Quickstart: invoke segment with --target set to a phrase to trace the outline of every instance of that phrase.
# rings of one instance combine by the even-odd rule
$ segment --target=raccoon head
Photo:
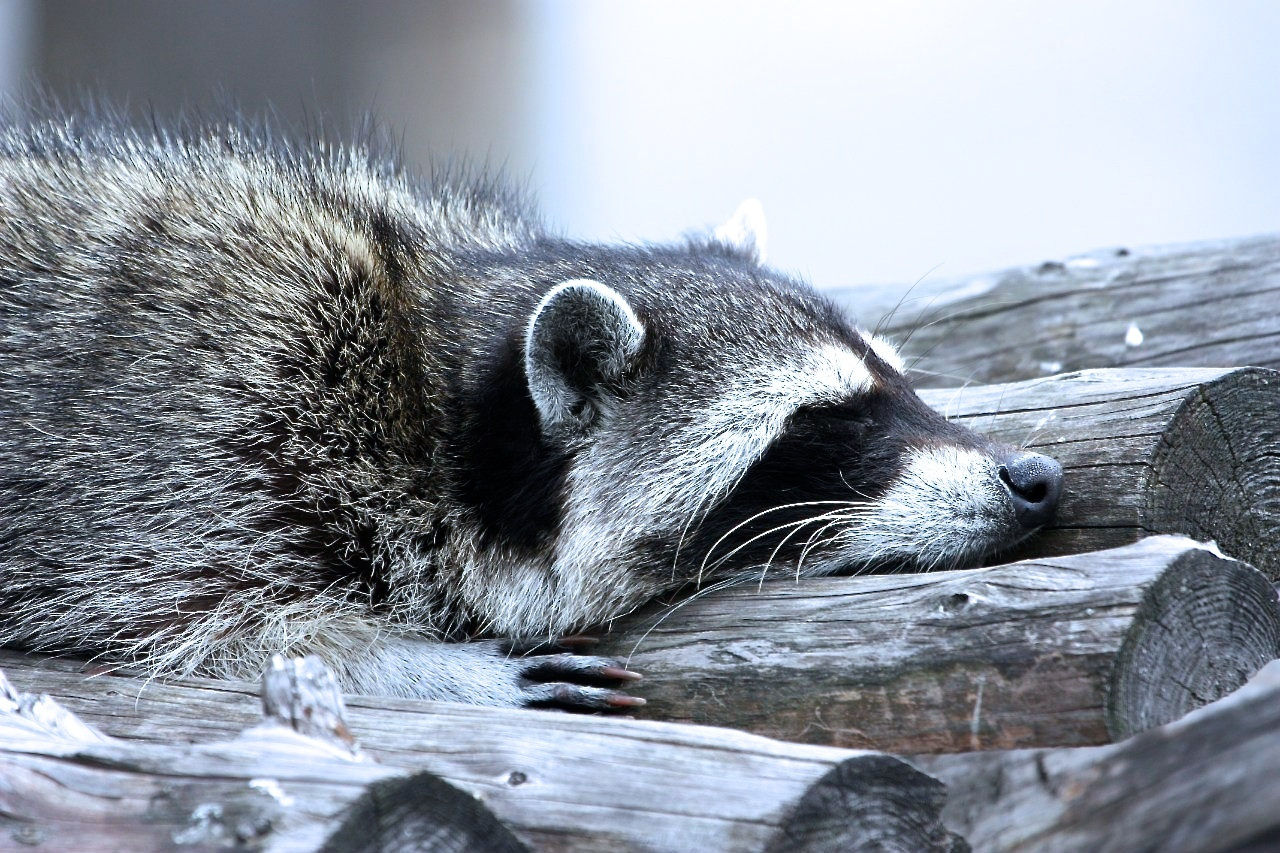
[[[649,257],[644,268],[618,276],[620,287],[596,279],[573,279],[551,287],[530,316],[524,342],[526,382],[544,440],[566,459],[555,563],[566,577],[601,570],[609,552],[621,552],[633,574],[639,559],[670,584],[768,572],[812,574],[889,568],[915,570],[969,566],[1020,541],[1053,518],[1061,490],[1061,467],[1049,457],[991,443],[927,407],[912,390],[898,355],[888,343],[855,330],[838,309],[817,294],[733,257],[684,266]]]

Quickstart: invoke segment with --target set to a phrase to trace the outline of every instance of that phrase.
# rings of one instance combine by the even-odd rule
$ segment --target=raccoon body
[[[600,246],[568,241],[545,231],[525,201],[490,182],[442,177],[418,183],[360,149],[281,146],[235,126],[167,136],[58,120],[17,126],[0,138],[0,643],[137,663],[160,675],[255,676],[273,651],[320,653],[349,690],[500,704],[626,705],[613,684],[627,677],[613,662],[573,655],[510,656],[509,649],[601,624],[668,590],[736,578],[970,565],[1026,536],[1053,516],[1062,474],[1052,459],[996,446],[935,414],[915,396],[890,345],[860,333],[820,294],[762,265],[756,228],[670,246]]]

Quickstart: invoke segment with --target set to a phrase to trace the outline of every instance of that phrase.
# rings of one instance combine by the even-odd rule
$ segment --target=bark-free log
[[[1273,851],[1280,848],[1280,663],[1272,663],[1241,690],[1180,720],[1115,745],[1069,750],[1033,750],[919,757],[917,765],[946,782],[949,790],[944,820],[950,828],[965,835],[976,851],[1090,851],[1159,851],[1163,853],[1214,853],[1218,851]]]
[[[998,440],[1039,450],[1059,460],[1066,470],[1063,497],[1055,523],[1007,558],[1077,553],[1126,544],[1150,533],[1182,534],[1203,541],[1214,541],[1229,555],[1251,563],[1276,580],[1280,575],[1280,372],[1263,369],[1165,369],[1088,371],[1017,383],[921,392],[927,403],[963,423]]]
[[[970,382],[1007,382],[1086,368],[1142,366],[1280,366],[1280,237],[1270,237],[1119,252],[1104,251],[1067,260],[954,279],[927,279],[913,287],[848,288],[835,294],[868,328],[879,324],[888,337],[906,341],[903,350],[909,361],[919,355],[915,378],[922,387],[948,387]]]
[[[813,850],[828,839],[843,849],[963,850],[941,826],[942,788],[934,781],[892,756],[772,741],[736,731],[650,722],[350,696],[346,716],[363,749],[381,764],[338,762],[335,769],[304,754],[277,755],[261,738],[196,748],[171,746],[186,738],[232,737],[258,719],[256,686],[213,681],[165,685],[139,678],[78,675],[62,661],[31,662],[7,653],[3,661],[15,685],[48,692],[109,734],[147,742],[80,745],[53,753],[22,737],[6,739],[0,714],[0,841],[56,840],[55,849],[100,849],[81,841],[106,837],[101,821],[115,820],[131,842],[120,849],[147,849],[156,833],[186,832],[211,844],[244,835],[249,843],[274,841],[313,817],[316,827],[342,819],[330,849],[395,834],[396,826],[409,826],[414,839],[434,830],[414,804],[420,796],[439,798],[446,788],[419,772],[426,770],[476,797],[533,851]],[[325,836],[316,829],[298,849],[315,849]],[[138,812],[156,798],[162,807],[152,818]],[[241,809],[237,796],[247,797],[260,811]],[[446,815],[463,815],[455,802]]]
[[[273,667],[263,687],[276,701],[265,722],[224,743],[197,746],[129,743],[100,735],[49,698],[17,693],[0,674],[0,849],[131,851],[183,849],[358,850],[355,839],[377,850],[431,849],[447,853],[515,853],[526,848],[473,797],[426,773],[409,774],[365,761],[353,751],[333,677],[316,659]],[[282,706],[300,713],[280,715]]]
[[[1123,549],[964,571],[748,584],[694,600],[665,612],[651,608],[616,624],[603,652],[630,658],[630,665],[647,676],[639,691],[648,701],[643,716],[729,726],[783,739],[908,753],[1103,743],[1170,720],[1235,688],[1280,650],[1280,608],[1272,587],[1258,571],[1181,537],[1152,537]]]

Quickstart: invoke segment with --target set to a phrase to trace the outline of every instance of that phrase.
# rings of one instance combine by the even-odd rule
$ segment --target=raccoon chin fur
[[[10,124],[0,137],[0,642],[36,650],[96,655],[166,676],[256,677],[271,652],[320,654],[348,690],[503,705],[628,706],[616,662],[572,654],[514,655],[511,650],[601,624],[669,590],[727,579],[970,565],[1026,536],[1052,518],[1062,474],[1052,459],[994,445],[938,415],[916,397],[890,344],[857,331],[837,307],[805,285],[763,265],[763,220],[755,203],[711,236],[668,246],[597,246],[547,232],[524,199],[494,181],[445,175],[417,180],[366,148],[285,143],[236,123],[164,133],[63,116]]]

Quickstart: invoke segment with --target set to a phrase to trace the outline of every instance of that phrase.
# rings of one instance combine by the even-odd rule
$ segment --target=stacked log
[[[604,648],[646,675],[642,716],[731,727],[786,740],[909,753],[1105,743],[1166,722],[1233,690],[1280,652],[1280,604],[1269,581],[1253,568],[1184,538],[1160,536],[1118,549],[1069,557],[1032,560],[981,570],[753,583],[663,610],[655,607],[617,623]]]
[[[268,672],[269,722],[241,731],[237,717],[255,702],[252,684],[166,685],[154,696],[146,680],[110,675],[79,679],[81,695],[96,690],[99,701],[80,702],[113,733],[145,732],[147,742],[103,737],[53,702],[0,686],[0,847],[46,845],[46,849],[138,850],[228,847],[280,850],[616,851],[887,849],[958,852],[968,848],[940,824],[944,786],[900,759],[885,755],[777,742],[731,730],[402,700],[355,700],[345,715],[336,692],[305,663]],[[198,714],[201,734],[233,739],[187,747],[180,745]],[[15,680],[58,682],[29,662],[14,669]],[[234,713],[207,713],[210,706],[237,707]]]
[[[362,759],[346,726],[340,697],[330,672],[314,659],[287,664],[278,659],[264,680],[267,718],[228,742],[196,746],[126,742],[102,735],[48,697],[20,693],[0,676],[0,847],[59,850],[264,849],[384,849],[372,843],[380,839],[396,841],[396,848],[507,853],[527,849],[486,809],[472,797],[427,773],[404,774]],[[380,815],[375,834],[358,834],[369,828],[366,816],[375,797]],[[361,838],[365,847],[344,842]]]
[[[1280,367],[1280,237],[1267,237],[1138,250],[1110,250],[988,274],[951,278],[930,277],[912,287],[894,286],[851,288],[833,293],[863,324],[901,342],[921,388],[1014,381],[1091,368],[1178,366],[1222,367],[1244,365]]]
[[[1219,851],[1267,851],[1280,849],[1280,679],[1280,664],[1277,660],[1237,692],[1178,721],[1114,745],[1077,749],[1031,750],[920,757],[915,764],[948,783],[949,799],[943,817],[948,827],[964,835],[975,851],[1119,851],[1158,850],[1162,853],[1215,853]]]
[[[90,679],[124,716],[144,720],[149,741],[106,738],[44,697],[18,694],[0,679],[0,848],[125,850],[237,848],[271,850],[690,850],[1061,850],[1262,851],[1280,839],[1280,775],[1280,666],[1277,661],[1236,692],[1173,723],[1103,747],[1001,751],[914,757],[909,763],[881,754],[787,744],[720,729],[388,700],[351,710],[351,724],[313,696],[337,695],[328,688],[284,700],[291,710],[243,732],[228,718],[210,717],[202,730],[220,729],[231,741],[179,746],[190,711],[210,698],[184,695],[210,691],[245,707],[253,701],[250,685],[167,685],[161,702],[147,696],[153,686],[117,675]],[[68,667],[19,665],[27,676]],[[319,726],[294,725],[310,716],[325,721]],[[350,732],[369,736],[356,747]]]
[[[1118,546],[1153,533],[1174,533],[1217,543],[1225,553],[1253,564],[1273,579],[1280,579],[1280,453],[1280,372],[1264,369],[1163,368],[1159,369],[1096,370],[1001,385],[925,391],[921,395],[934,408],[996,440],[1041,451],[1064,464],[1065,490],[1055,522],[1010,558],[1076,553]]]

